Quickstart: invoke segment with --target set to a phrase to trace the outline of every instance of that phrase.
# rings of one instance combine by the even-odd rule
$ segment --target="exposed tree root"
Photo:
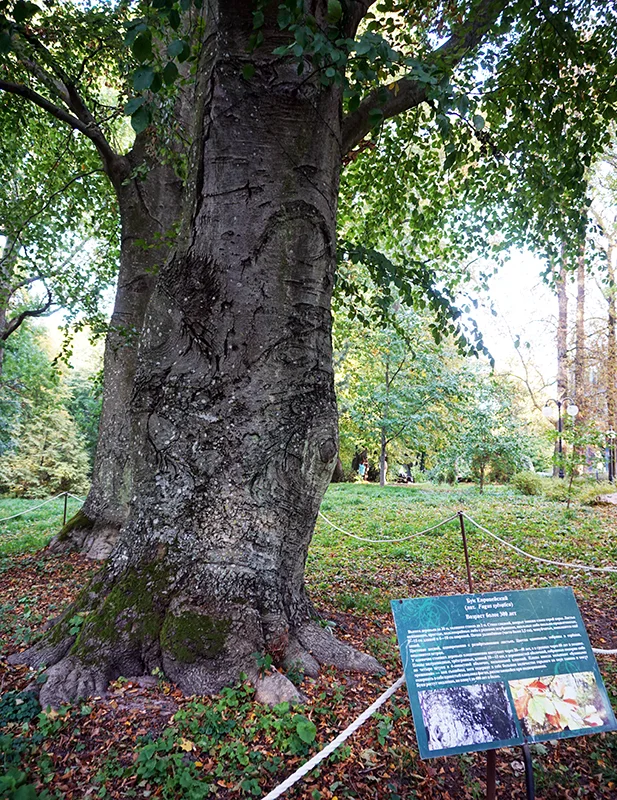
[[[338,640],[329,629],[324,628],[314,621],[310,621],[298,629],[296,635],[299,642],[320,665],[330,665],[342,670],[365,673],[375,673],[382,674],[386,671],[375,658],[356,649]]]
[[[87,557],[94,560],[107,560],[119,536],[119,525],[97,523],[80,510],[74,515],[51,541],[48,546],[48,552],[55,554],[65,554],[71,552],[78,552]]]
[[[41,704],[54,706],[94,694],[103,695],[109,681],[123,675],[150,675],[157,667],[187,695],[211,695],[235,683],[244,672],[256,687],[258,701],[273,704],[285,701],[301,701],[302,696],[290,680],[279,671],[262,672],[257,653],[269,654],[277,665],[298,670],[309,676],[317,676],[320,665],[332,665],[341,670],[379,673],[384,671],[375,659],[338,640],[331,632],[314,621],[307,621],[291,629],[283,612],[264,613],[243,600],[198,602],[187,596],[185,581],[171,574],[165,562],[156,560],[124,570],[117,578],[110,564],[96,575],[87,588],[45,634],[44,638],[25,652],[11,656],[11,663],[24,663],[36,668],[47,667],[46,680],[41,690]]]
[[[76,699],[97,696],[101,697],[105,695],[109,681],[109,676],[105,670],[95,667],[89,667],[73,655],[64,658],[56,664],[48,669],[46,675],[47,679],[41,688],[39,697],[42,708],[50,706],[54,708]]]

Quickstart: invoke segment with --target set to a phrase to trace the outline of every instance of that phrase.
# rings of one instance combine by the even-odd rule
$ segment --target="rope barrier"
[[[319,510],[319,516],[323,518],[330,526],[347,536],[363,542],[376,543],[391,543],[408,541],[433,531],[451,522],[456,519],[458,515],[454,515],[433,526],[401,538],[385,538],[375,539],[359,536],[350,532],[346,531],[335,524],[330,520]]]
[[[0,522],[3,522],[11,520],[29,513],[65,496],[75,499],[83,503],[84,500],[68,492],[63,492],[37,505],[7,517],[0,518]]]
[[[30,508],[18,513],[4,518],[0,518],[0,522],[4,522],[18,517],[31,512],[48,504],[64,496],[65,492],[60,494],[45,501],[36,506],[30,507]]]
[[[266,795],[262,800],[274,800],[279,797],[313,769],[322,761],[330,755],[374,714],[405,682],[405,678],[402,676],[343,731],[325,747],[278,786]]]
[[[69,492],[67,492],[63,493],[67,495],[67,496],[72,498],[82,503],[83,503],[85,502],[85,498],[81,498]]]
[[[525,551],[513,544],[495,534],[477,522],[467,514],[463,512],[464,517],[478,528],[505,546],[524,556],[533,560],[551,565],[556,566],[587,571],[617,573],[617,568],[612,566],[602,567],[597,567],[571,563],[567,562],[556,561],[533,555]]]

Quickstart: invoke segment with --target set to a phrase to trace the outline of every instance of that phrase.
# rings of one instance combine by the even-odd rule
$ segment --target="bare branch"
[[[383,119],[387,119],[418,106],[427,99],[427,86],[411,77],[405,77],[386,86],[372,91],[360,104],[358,108],[343,120],[342,135],[342,153],[346,154],[356,146],[372,128],[369,114],[372,109],[379,108],[383,114]],[[451,70],[472,50],[480,43],[502,12],[509,5],[509,0],[481,0],[469,17],[459,28],[455,30],[447,41],[432,53],[426,64],[438,64],[442,69]],[[385,103],[379,101],[379,94],[384,88],[388,89],[388,96]]]

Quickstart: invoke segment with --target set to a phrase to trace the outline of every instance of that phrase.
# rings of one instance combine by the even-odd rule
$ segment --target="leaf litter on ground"
[[[41,798],[132,797],[185,798],[215,797],[225,799],[262,796],[331,740],[399,677],[401,668],[389,601],[396,598],[468,592],[458,522],[408,543],[372,545],[349,539],[320,519],[309,555],[306,580],[316,607],[338,637],[376,656],[387,670],[385,676],[365,676],[326,669],[315,680],[293,675],[307,699],[303,706],[267,708],[254,702],[252,688],[242,684],[213,698],[187,698],[161,675],[116,680],[105,698],[90,698],[45,715],[27,690],[37,678],[29,669],[11,666],[0,655],[0,767],[21,771],[21,780]],[[489,529],[535,554],[580,563],[617,564],[617,510],[579,506],[567,515],[562,503],[526,497],[504,487],[491,487],[481,496],[474,487],[377,487],[370,485],[331,486],[323,505],[324,514],[341,528],[362,536],[406,536],[463,509]],[[474,754],[423,761],[419,758],[406,693],[403,689],[324,763],[284,795],[293,799],[468,800],[484,796],[484,755]],[[82,588],[98,566],[78,556],[50,557],[42,552],[6,555],[0,582],[0,651],[5,654],[27,646]],[[525,560],[488,540],[468,526],[475,591],[499,591],[555,585],[572,585],[595,647],[616,648],[617,575],[565,571]],[[538,800],[586,797],[617,798],[617,737],[611,733],[538,745],[534,757]],[[526,797],[517,749],[498,751],[498,797],[515,799]],[[599,656],[599,663],[612,701],[617,700],[617,659]]]

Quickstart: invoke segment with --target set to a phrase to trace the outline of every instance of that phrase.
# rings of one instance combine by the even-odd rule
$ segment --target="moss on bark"
[[[111,589],[100,608],[85,622],[70,653],[86,660],[96,660],[96,653],[100,645],[107,645],[119,639],[127,639],[136,644],[157,639],[161,630],[165,613],[162,603],[169,578],[167,568],[160,562],[152,562],[137,569],[132,567]]]
[[[75,530],[91,530],[94,525],[94,520],[89,517],[80,508],[74,516],[69,519],[60,531],[57,537],[57,542],[64,542],[68,540],[70,534]]]
[[[231,620],[211,617],[185,610],[180,617],[170,613],[166,615],[161,631],[161,647],[180,663],[193,663],[202,658],[214,658],[223,650],[227,636],[231,626]]]

